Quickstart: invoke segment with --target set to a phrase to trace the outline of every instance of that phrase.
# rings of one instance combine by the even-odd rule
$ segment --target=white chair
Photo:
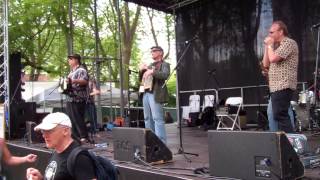
[[[217,130],[233,130],[237,129],[241,130],[239,114],[241,109],[243,105],[243,98],[241,97],[229,97],[226,101],[225,105],[228,106],[232,107],[236,107],[236,111],[235,113],[226,111],[223,113],[220,112],[217,116],[219,120],[217,128]]]
[[[189,106],[190,110],[189,112],[191,113],[200,112],[200,95],[194,94],[195,95],[190,95],[189,100]]]
[[[181,106],[182,110],[182,119],[184,120],[188,120],[189,118],[190,109],[189,106]]]
[[[207,107],[214,107],[214,102],[215,104],[214,99],[215,101],[215,96],[213,95],[205,95],[204,98],[202,109],[203,110]]]
[[[190,120],[190,113],[199,113],[200,111],[200,96],[196,94],[192,95],[190,95],[189,100],[189,105],[187,106],[181,106],[182,110],[182,119],[185,120]]]

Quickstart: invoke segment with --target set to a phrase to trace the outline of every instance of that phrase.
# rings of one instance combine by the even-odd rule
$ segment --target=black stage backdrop
[[[190,5],[176,9],[176,27],[177,59],[179,59],[184,49],[191,43],[189,48],[177,69],[179,89],[181,91],[246,86],[253,86],[267,84],[264,78],[261,74],[259,63],[262,59],[263,53],[263,41],[273,20],[283,20],[288,26],[290,37],[298,42],[300,52],[299,57],[299,63],[298,82],[304,82],[313,81],[315,68],[317,31],[311,31],[311,25],[320,22],[320,0],[309,0],[305,1],[299,0],[227,0],[202,0]],[[245,104],[263,104],[267,103],[265,96],[267,95],[266,88],[250,88],[243,91]],[[229,96],[239,96],[241,91],[222,90],[218,92],[221,100]],[[180,105],[187,105],[189,94],[181,93],[180,96]],[[300,86],[297,92],[301,90]]]

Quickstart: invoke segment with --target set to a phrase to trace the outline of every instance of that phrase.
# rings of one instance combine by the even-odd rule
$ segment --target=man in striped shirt
[[[88,136],[86,125],[84,120],[85,114],[85,110],[86,104],[88,100],[88,90],[87,92],[88,80],[89,80],[87,71],[81,64],[81,56],[78,54],[73,54],[68,56],[68,61],[71,70],[68,76],[68,83],[71,84],[71,88],[68,94],[67,101],[66,109],[72,123],[72,137],[77,140],[81,140],[81,143],[85,143],[90,142]]]

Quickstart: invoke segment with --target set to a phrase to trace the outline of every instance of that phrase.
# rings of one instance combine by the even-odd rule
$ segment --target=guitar
[[[58,92],[62,94],[65,94],[70,95],[72,91],[71,79],[70,78],[62,77],[61,77],[59,81],[58,88]]]

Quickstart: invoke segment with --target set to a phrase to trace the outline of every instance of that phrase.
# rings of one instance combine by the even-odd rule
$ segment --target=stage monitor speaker
[[[113,137],[114,155],[114,160],[127,161],[134,161],[139,163],[137,156],[143,160],[149,163],[157,162],[158,163],[170,161],[172,160],[172,152],[168,148],[150,129],[136,128],[117,127],[112,130]]]
[[[256,132],[234,131],[208,131],[209,151],[209,158],[210,174],[214,176],[230,177],[250,180],[257,179],[295,179],[304,176],[304,168],[299,158],[286,136],[284,132]]]

